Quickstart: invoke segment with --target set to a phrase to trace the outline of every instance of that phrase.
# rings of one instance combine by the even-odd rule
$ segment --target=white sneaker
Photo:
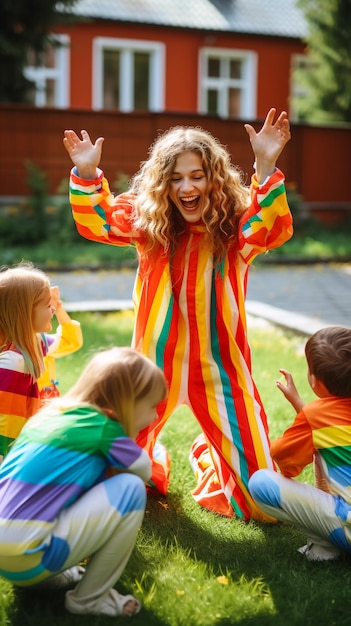
[[[133,595],[121,595],[115,589],[111,589],[108,593],[102,597],[94,601],[90,602],[74,597],[75,590],[68,591],[65,596],[65,608],[70,612],[76,614],[106,615],[111,617],[122,616],[130,617],[140,612],[141,604]],[[129,607],[124,607],[128,602],[132,602],[134,604]]]
[[[298,552],[304,555],[308,560],[313,561],[318,561],[335,560],[339,558],[340,554],[340,550],[337,548],[330,545],[330,547],[321,546],[321,545],[313,543],[309,543],[299,548],[298,547]]]

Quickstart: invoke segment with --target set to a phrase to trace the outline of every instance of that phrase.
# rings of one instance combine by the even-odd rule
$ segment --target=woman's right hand
[[[80,177],[89,180],[94,180],[97,175],[96,169],[99,165],[101,158],[102,151],[103,137],[99,137],[93,144],[87,131],[82,129],[81,134],[82,140],[78,136],[73,130],[64,130],[64,136],[63,143],[73,163],[77,168]]]

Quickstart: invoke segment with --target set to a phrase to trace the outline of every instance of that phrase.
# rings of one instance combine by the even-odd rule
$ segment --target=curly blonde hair
[[[147,242],[144,248],[144,255],[149,254],[160,246],[165,253],[174,251],[179,236],[185,229],[184,220],[174,206],[169,197],[170,182],[177,158],[184,152],[195,152],[200,156],[203,168],[208,182],[207,197],[202,214],[202,219],[208,234],[214,257],[218,259],[222,258],[227,248],[236,243],[239,219],[248,207],[250,200],[249,189],[243,184],[242,173],[231,164],[229,152],[216,138],[202,128],[177,126],[172,128],[158,137],[150,149],[148,160],[142,163],[139,171],[131,180],[131,191],[136,194],[134,225],[145,233]]]

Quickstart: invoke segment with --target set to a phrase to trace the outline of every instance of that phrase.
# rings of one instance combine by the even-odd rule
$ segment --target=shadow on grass
[[[349,626],[351,593],[348,583],[351,561],[347,559],[329,563],[310,563],[296,552],[305,538],[296,530],[281,524],[262,524],[252,521],[247,523],[234,519],[226,519],[204,510],[191,501],[190,494],[175,491],[164,497],[149,497],[141,536],[118,587],[121,593],[130,593],[135,572],[146,571],[148,578],[148,587],[153,585],[153,566],[145,551],[145,543],[151,546],[160,544],[163,548],[151,558],[154,565],[161,561],[164,568],[165,552],[174,546],[195,561],[206,564],[216,577],[226,575],[236,584],[244,577],[246,581],[261,579],[274,604],[274,612],[260,612],[253,615],[234,615],[215,621],[216,626]],[[107,617],[70,615],[64,608],[64,590],[55,591],[51,590],[17,589],[15,593],[15,608],[4,623],[14,626],[32,626],[36,625],[59,626],[105,626],[116,622]],[[159,618],[155,609],[156,598],[147,606],[143,605],[142,612],[127,622],[136,626],[165,626],[169,624],[180,626],[193,626],[189,620],[183,622]],[[201,589],[193,603],[200,601]],[[203,625],[215,623],[204,618]],[[117,623],[127,623],[122,617]]]
[[[0,622],[2,626],[8,625],[15,626],[98,626],[112,626],[116,623],[127,624],[141,624],[149,626],[164,626],[165,622],[157,617],[153,611],[143,607],[141,613],[133,618],[127,619],[123,617],[117,618],[113,618],[105,616],[81,615],[73,615],[66,611],[64,604],[65,590],[53,591],[54,590],[38,591],[31,589],[17,589],[15,592],[15,607],[12,612],[7,617],[6,622]],[[124,589],[122,584],[117,586],[121,593],[128,593],[128,590]]]
[[[350,622],[351,589],[347,582],[350,574],[351,559],[345,555],[333,562],[309,562],[297,552],[297,548],[305,543],[305,537],[299,531],[283,524],[265,524],[254,521],[246,522],[235,519],[230,520],[201,509],[194,521],[193,508],[200,509],[197,504],[189,504],[189,515],[184,507],[184,496],[176,492],[157,499],[149,497],[143,535],[156,537],[165,546],[174,543],[194,560],[207,564],[217,577],[228,574],[233,582],[237,582],[243,577],[248,581],[260,578],[273,599],[275,613],[262,613],[241,618],[237,615],[216,621],[217,626],[257,626],[348,626]],[[135,558],[143,558],[137,546]],[[159,623],[150,621],[150,625]]]

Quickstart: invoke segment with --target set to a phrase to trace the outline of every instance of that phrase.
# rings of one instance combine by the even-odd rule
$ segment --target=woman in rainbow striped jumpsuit
[[[254,502],[247,488],[249,477],[259,468],[273,468],[269,447],[267,419],[253,379],[245,309],[248,267],[256,255],[281,245],[292,236],[292,219],[286,198],[283,175],[276,167],[276,161],[291,135],[286,112],[282,112],[275,121],[276,110],[271,108],[258,134],[251,125],[245,125],[255,156],[255,169],[250,190],[243,185],[240,172],[231,164],[228,151],[205,130],[189,127],[175,127],[156,139],[149,156],[133,179],[130,191],[114,198],[99,166],[104,138],[99,137],[93,145],[87,132],[82,130],[81,139],[72,129],[64,132],[64,145],[75,166],[71,173],[70,198],[76,225],[81,235],[91,240],[116,245],[135,245],[139,263],[134,292],[136,319],[132,345],[153,360],[164,371],[169,387],[169,396],[156,422],[139,434],[138,443],[148,451],[153,461],[152,483],[162,493],[167,493],[169,479],[167,463],[158,454],[157,437],[170,414],[181,404],[186,404],[196,417],[203,431],[203,441],[195,443],[194,450],[201,450],[201,459],[192,458],[199,470],[203,457],[210,459],[198,476],[199,484],[196,497],[200,504],[230,517],[268,519]]]

